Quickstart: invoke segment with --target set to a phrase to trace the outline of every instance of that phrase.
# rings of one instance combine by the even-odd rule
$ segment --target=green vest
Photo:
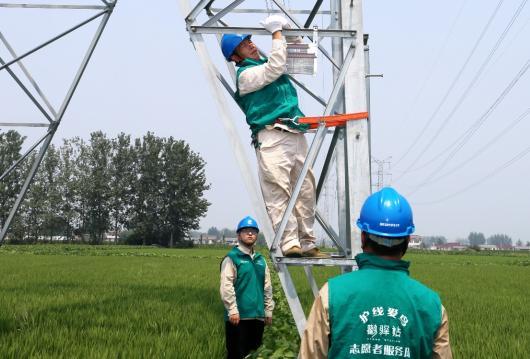
[[[242,252],[235,246],[227,255],[232,261],[236,268],[237,277],[234,285],[236,296],[236,301],[240,318],[265,318],[264,307],[264,290],[266,262],[262,255],[256,252],[253,259],[248,255]],[[225,321],[228,320],[228,314],[225,308]]]
[[[329,280],[329,310],[331,334],[330,339],[329,358],[432,358],[434,338],[441,324],[441,302],[438,294],[417,281],[410,278],[408,270],[410,262],[404,261],[386,260],[371,254],[363,253],[355,257],[360,269]]]
[[[258,132],[268,125],[274,124],[277,119],[282,118],[287,118],[294,119],[305,116],[298,106],[298,99],[296,90],[286,75],[281,75],[277,80],[259,90],[240,96],[239,91],[239,85],[237,85],[238,89],[235,94],[235,100],[246,115],[246,120],[252,132],[252,138],[255,139]],[[242,72],[246,69],[266,63],[268,60],[263,58],[259,60],[246,59],[238,64],[239,68],[236,75],[238,79]],[[286,122],[287,126],[303,131],[308,130],[308,125],[304,124],[297,124],[290,122]]]

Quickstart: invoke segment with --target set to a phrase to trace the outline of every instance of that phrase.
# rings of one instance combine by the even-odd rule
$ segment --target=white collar
[[[254,255],[254,251],[252,246],[252,248],[249,248],[241,244],[238,244],[237,248],[242,252],[245,254],[250,255],[250,256]]]

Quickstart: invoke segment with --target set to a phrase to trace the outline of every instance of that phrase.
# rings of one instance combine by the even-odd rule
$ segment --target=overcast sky
[[[530,6],[519,8],[526,0],[394,1],[373,0],[364,2],[364,31],[369,34],[371,73],[385,75],[371,81],[372,153],[378,160],[391,159],[386,169],[385,183],[391,184],[408,197],[413,206],[418,235],[444,235],[451,239],[466,237],[470,231],[482,231],[486,236],[504,232],[514,239],[530,240],[525,224],[530,220],[530,139],[530,75],[527,70],[530,53]],[[113,14],[55,138],[55,144],[74,136],[88,137],[90,132],[100,130],[113,137],[122,131],[138,138],[148,132],[186,140],[207,162],[207,177],[212,187],[206,196],[212,204],[201,226],[233,227],[242,216],[253,212],[235,160],[196,54],[190,41],[176,0],[138,1],[120,0]],[[28,58],[25,63],[57,108],[96,28],[95,23]],[[14,9],[0,8],[0,30],[19,54],[26,51],[93,14],[89,11],[69,11]],[[4,71],[0,71],[0,121],[43,122],[39,115]],[[315,77],[299,77],[326,97],[329,93],[331,78],[327,71],[323,70]],[[233,105],[232,114],[240,120],[238,128],[245,144],[249,143],[249,133],[242,114]],[[258,18],[239,15],[226,18],[231,24],[257,26]],[[301,96],[302,109],[308,114],[317,114],[322,109],[305,96]],[[211,45],[209,49],[215,64],[224,65],[219,49]],[[291,8],[311,7],[312,1],[284,1]],[[269,37],[255,38],[264,51],[270,49]],[[42,130],[23,130],[30,140],[42,134]],[[265,7],[266,1],[248,1],[246,7]],[[5,47],[0,43],[0,57],[10,59]],[[320,27],[329,21],[320,15],[315,21]],[[255,164],[252,148],[248,146],[248,154]],[[99,3],[95,1],[69,1],[73,3]],[[326,67],[324,60],[320,59],[320,70]]]

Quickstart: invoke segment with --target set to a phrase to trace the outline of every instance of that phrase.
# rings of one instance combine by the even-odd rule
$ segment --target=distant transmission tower
[[[391,162],[391,156],[390,156],[382,160],[377,159],[372,156],[372,162],[375,166],[371,167],[373,168],[376,167],[376,171],[372,172],[372,178],[377,178],[377,183],[372,183],[372,187],[374,187],[377,191],[381,189],[385,186],[391,185],[391,174],[390,170]],[[385,182],[385,178],[390,179]],[[386,167],[386,173],[385,170],[385,165]]]

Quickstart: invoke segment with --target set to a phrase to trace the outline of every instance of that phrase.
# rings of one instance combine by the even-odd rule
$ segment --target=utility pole
[[[370,153],[370,145],[368,119],[348,122],[342,140],[343,144],[337,146],[337,158],[345,157],[345,163],[337,162],[337,166],[345,166],[345,180],[346,185],[342,194],[339,190],[339,202],[344,211],[338,216],[344,220],[339,230],[344,232],[339,238],[347,238],[349,248],[353,256],[361,252],[360,230],[356,226],[354,218],[358,218],[362,205],[371,192]],[[343,88],[344,112],[349,113],[364,112],[368,111],[365,60],[362,4],[362,0],[343,1],[339,0],[332,0],[336,9],[340,11],[340,24],[342,29],[350,29],[356,31],[356,36],[354,40],[356,52],[347,73]],[[342,49],[344,53],[348,47],[347,40],[342,39]]]

